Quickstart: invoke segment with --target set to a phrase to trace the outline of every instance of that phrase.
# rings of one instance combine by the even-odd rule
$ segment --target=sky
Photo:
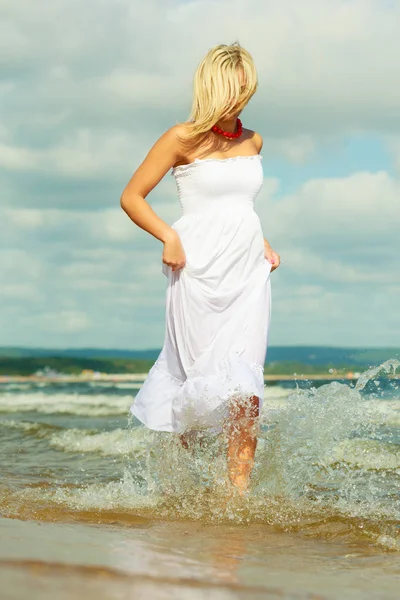
[[[241,115],[243,125],[263,135],[264,185],[255,203],[266,239],[281,256],[282,266],[271,275],[272,293],[271,345],[400,346],[400,25],[400,2],[386,0],[105,0],[0,0],[0,230],[0,346],[81,347],[141,349],[161,347],[163,341],[166,279],[161,272],[162,244],[132,223],[120,207],[121,192],[153,144],[166,129],[189,118],[194,70],[206,52],[214,45],[238,41],[252,54],[258,71],[259,89]],[[174,178],[168,173],[146,200],[169,225],[181,216]]]

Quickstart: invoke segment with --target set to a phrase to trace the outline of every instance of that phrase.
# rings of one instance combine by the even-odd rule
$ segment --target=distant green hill
[[[56,349],[13,347],[2,347],[0,351],[0,374],[17,375],[26,375],[31,374],[47,366],[61,372],[75,374],[85,369],[109,373],[132,373],[147,372],[159,354],[160,349],[137,350],[95,349],[91,348],[73,349]],[[370,366],[376,365],[391,358],[400,359],[400,349],[392,348],[336,348],[312,346],[275,346],[268,349],[266,368],[266,373],[277,374],[305,374],[326,372],[331,368],[342,370],[364,370]]]
[[[104,359],[105,358],[121,358],[130,359],[134,358],[152,360],[158,356],[160,349],[138,350],[99,349],[91,348],[83,348],[61,349],[48,348],[6,347],[0,347],[0,357],[46,357],[50,356],[55,357],[94,358]]]
[[[5,375],[30,375],[47,367],[55,371],[67,374],[79,374],[83,370],[87,370],[98,371],[104,373],[143,373],[148,371],[154,362],[153,360],[139,359],[109,359],[81,358],[57,356],[25,357],[8,357],[0,356],[0,374]]]

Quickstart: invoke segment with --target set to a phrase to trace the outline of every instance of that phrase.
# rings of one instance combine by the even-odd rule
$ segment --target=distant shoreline
[[[45,377],[32,375],[24,376],[19,376],[15,375],[9,376],[0,375],[0,383],[60,383],[113,382],[117,383],[122,382],[135,382],[142,381],[147,377],[147,373],[135,373],[133,374],[112,374],[82,375],[63,375],[51,377]],[[346,373],[326,373],[304,374],[264,374],[264,381],[269,382],[283,381],[310,380],[320,381],[327,380],[357,380],[361,374],[360,372],[348,372]],[[390,378],[400,379],[400,375],[395,375],[391,374],[386,376]]]

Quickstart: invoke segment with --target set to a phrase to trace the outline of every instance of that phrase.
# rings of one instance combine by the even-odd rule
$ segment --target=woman
[[[262,185],[263,177],[261,159],[262,138],[258,133],[242,127],[239,115],[257,89],[257,74],[250,54],[236,42],[232,45],[220,45],[208,51],[195,73],[192,111],[188,122],[172,126],[156,142],[123,191],[120,204],[132,221],[163,243],[162,269],[168,280],[166,300],[166,328],[163,348],[134,401],[130,411],[150,429],[179,433],[184,448],[189,446],[190,433],[205,429],[215,433],[226,432],[228,472],[231,483],[242,493],[247,489],[256,450],[258,417],[262,405],[264,384],[263,373],[270,316],[270,272],[279,266],[280,258],[263,236],[260,221],[254,210],[254,201]],[[154,213],[145,198],[172,167],[182,208],[182,217],[170,226]]]

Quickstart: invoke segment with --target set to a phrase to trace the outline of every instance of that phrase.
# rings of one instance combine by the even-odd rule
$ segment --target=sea
[[[250,490],[246,497],[230,493],[227,480],[224,441],[221,436],[198,436],[187,451],[174,434],[149,431],[129,415],[129,408],[142,382],[45,382],[3,383],[0,387],[1,484],[0,491],[0,600],[71,599],[77,600],[152,599],[224,600],[239,599],[398,599],[400,587],[400,363],[393,359],[371,368],[354,381],[280,381],[266,383],[260,435]]]

